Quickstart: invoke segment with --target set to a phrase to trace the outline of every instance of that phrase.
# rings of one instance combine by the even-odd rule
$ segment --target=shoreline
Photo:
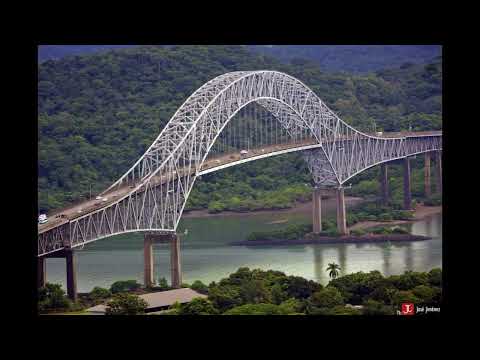
[[[284,240],[268,240],[250,241],[248,240],[233,242],[229,245],[238,246],[250,246],[273,245],[291,245],[322,244],[345,243],[371,243],[390,242],[423,241],[432,239],[426,236],[407,234],[391,234],[387,235],[377,234],[369,234],[371,235],[353,236],[350,235],[334,237],[322,236],[312,239]]]
[[[413,219],[409,220],[402,220],[380,221],[365,221],[359,222],[347,228],[349,231],[359,229],[367,229],[379,226],[388,226],[397,225],[416,222],[417,221],[422,220],[431,216],[442,212],[442,206],[426,206],[422,204],[418,204],[413,214],[414,214]]]

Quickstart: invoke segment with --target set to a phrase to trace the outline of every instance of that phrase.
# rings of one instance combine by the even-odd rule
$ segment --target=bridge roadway
[[[198,175],[204,174],[225,168],[240,163],[250,161],[255,159],[269,156],[275,153],[285,153],[298,150],[319,147],[320,145],[313,139],[309,139],[292,143],[272,145],[254,149],[249,149],[248,154],[242,155],[238,152],[210,158],[204,162]],[[38,224],[38,232],[39,234],[69,222],[69,221],[105,207],[109,205],[130,192],[138,183],[112,189],[101,198],[107,198],[107,201],[91,199],[59,210],[54,210],[49,216],[48,222],[44,224]],[[368,133],[367,135],[384,138],[436,136],[441,135],[442,131],[425,131],[423,132],[395,132],[383,133],[380,137],[374,133]],[[166,181],[166,175],[154,177],[150,182],[154,186]],[[182,176],[188,174],[185,170],[181,170],[177,173]],[[193,167],[190,172],[194,171]]]

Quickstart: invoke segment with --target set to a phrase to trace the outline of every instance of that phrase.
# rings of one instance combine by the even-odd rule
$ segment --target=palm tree
[[[339,270],[341,269],[339,265],[335,263],[329,263],[327,268],[326,271],[329,271],[329,277],[333,279],[335,279],[338,275],[339,274],[338,271]]]

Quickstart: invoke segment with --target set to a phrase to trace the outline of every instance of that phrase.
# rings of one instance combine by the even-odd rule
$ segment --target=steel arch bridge
[[[38,246],[38,257],[66,248],[74,248],[99,239],[127,232],[175,232],[194,182],[201,175],[245,162],[295,151],[302,151],[317,186],[340,186],[357,174],[375,165],[425,152],[442,150],[442,132],[393,134],[386,137],[363,133],[355,129],[343,121],[322,102],[318,96],[298,79],[281,72],[265,71],[239,71],[223,74],[207,82],[193,93],[179,108],[149,148],[130,169],[106,190],[102,194],[111,200],[79,215],[69,216],[54,223],[39,225]],[[255,104],[271,114],[289,141],[253,151],[246,157],[227,157],[207,158],[235,115],[250,104]]]

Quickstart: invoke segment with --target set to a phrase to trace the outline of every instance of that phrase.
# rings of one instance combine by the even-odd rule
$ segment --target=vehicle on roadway
[[[378,136],[382,136],[383,134],[383,132],[376,132],[377,137]]]
[[[102,200],[102,197],[100,196],[98,196],[94,199],[97,200]]]
[[[47,215],[45,214],[40,214],[38,218],[38,222],[39,224],[43,224],[48,222]]]
[[[248,154],[248,151],[246,150],[241,150],[240,152],[241,156],[244,156]]]

